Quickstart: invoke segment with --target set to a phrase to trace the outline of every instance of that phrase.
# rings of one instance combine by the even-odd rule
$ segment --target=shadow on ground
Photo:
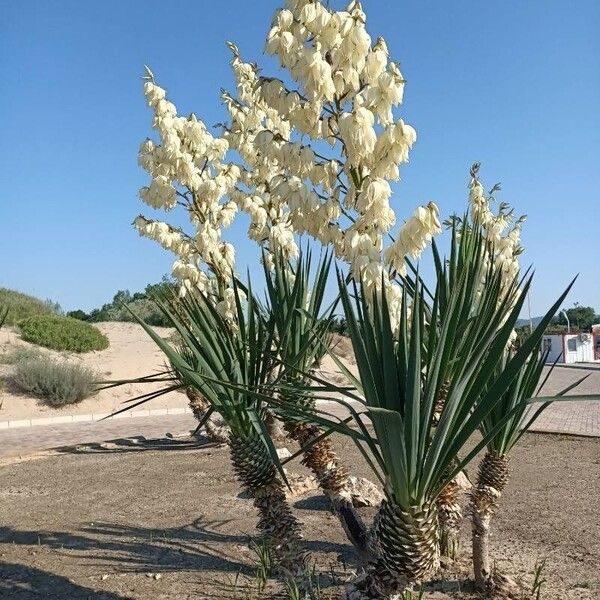
[[[160,530],[110,523],[94,523],[75,532],[47,531],[21,531],[6,527],[0,527],[0,543],[48,548],[72,556],[74,552],[81,561],[92,560],[95,564],[121,572],[155,572],[177,570],[208,570],[252,574],[254,570],[227,557],[240,555],[234,545],[248,545],[250,538],[245,535],[233,535],[219,531],[228,521],[203,521],[199,519],[187,526]]]
[[[182,438],[165,437],[149,439],[143,436],[139,435],[130,437],[113,439],[102,442],[93,442],[70,445],[54,448],[56,452],[64,454],[99,454],[130,453],[161,450],[172,451],[188,451],[216,447],[217,445],[208,438],[191,436]]]
[[[34,567],[15,563],[1,562],[0,567],[0,597],[8,597],[12,600],[28,600],[32,598],[44,598],[48,600],[88,600],[92,598],[99,600],[129,600],[129,597],[119,595],[109,592],[103,592],[80,586],[61,576],[38,569]]]

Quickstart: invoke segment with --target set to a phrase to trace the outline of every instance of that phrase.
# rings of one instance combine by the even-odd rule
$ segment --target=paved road
[[[191,414],[118,419],[99,422],[72,423],[57,425],[44,425],[0,430],[0,457],[26,456],[44,450],[64,447],[87,446],[80,451],[108,452],[112,449],[129,447],[133,450],[170,446],[174,448],[185,448],[193,446],[194,441],[173,440],[166,436],[167,432],[177,438],[195,428],[195,419]],[[557,403],[549,407],[533,427],[535,431],[593,436],[600,437],[600,401],[594,402],[579,402]],[[555,370],[542,392],[547,395],[554,394],[585,375],[590,375],[573,393],[584,394],[600,394],[600,370],[589,370],[560,368]],[[330,404],[330,409],[336,405]]]

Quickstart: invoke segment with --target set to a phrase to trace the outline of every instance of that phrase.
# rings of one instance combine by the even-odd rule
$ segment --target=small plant
[[[263,539],[260,543],[254,542],[251,543],[251,548],[257,558],[256,581],[259,592],[262,592],[265,588],[268,580],[271,574],[272,564],[272,558],[270,549],[266,542]]]
[[[534,571],[533,570],[534,579],[532,585],[531,598],[534,600],[541,600],[541,592],[543,584],[547,581],[543,574],[545,569],[546,563],[546,559],[543,560],[535,564]]]
[[[97,378],[93,371],[80,365],[56,361],[48,357],[40,356],[21,361],[16,364],[13,380],[19,388],[43,399],[46,404],[53,407],[59,407],[69,404],[76,403],[90,396],[96,392],[96,384],[94,383]]]
[[[22,338],[29,342],[55,350],[61,351],[84,352],[107,349],[109,343],[108,338],[92,325],[73,318],[54,315],[37,315],[19,322]]]
[[[401,596],[401,600],[423,600],[424,596],[424,592],[422,588],[417,591],[410,589],[408,589],[403,592]]]
[[[285,579],[284,586],[286,597],[290,600],[302,600],[304,596],[293,579]]]
[[[0,356],[0,363],[9,365],[16,364],[24,360],[29,360],[34,358],[38,358],[41,354],[39,349],[22,345],[18,345],[11,350],[5,353]]]

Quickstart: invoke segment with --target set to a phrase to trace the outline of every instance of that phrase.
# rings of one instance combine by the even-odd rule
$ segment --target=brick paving
[[[87,446],[90,451],[108,451],[115,449],[162,447],[166,444],[176,446],[179,442],[166,436],[167,432],[175,438],[195,429],[197,422],[191,414],[142,417],[131,419],[118,419],[96,422],[89,422],[47,425],[0,430],[0,457],[10,457],[25,456],[45,450],[64,447]]]
[[[537,432],[560,433],[600,437],[600,401],[569,401],[567,402],[557,402],[549,406],[534,424],[532,430]],[[573,367],[556,367],[542,390],[540,395],[549,395],[556,394],[569,385],[587,375],[587,379],[569,393],[574,395],[593,394],[600,394],[600,371],[597,366],[586,368],[578,365]]]
[[[127,419],[35,426],[0,430],[0,458],[24,456],[48,449],[82,446],[81,451],[99,451],[148,449],[160,447],[186,448],[196,443],[192,441],[173,440],[167,433],[176,438],[194,429],[196,421],[191,414],[179,415],[160,415]],[[600,437],[600,401],[556,403],[547,408],[532,429],[539,432],[559,433]],[[600,394],[600,369],[556,368],[541,393],[545,395],[554,394],[585,375],[590,375],[579,387],[573,390],[573,394]],[[338,413],[335,404],[329,404],[328,409]]]

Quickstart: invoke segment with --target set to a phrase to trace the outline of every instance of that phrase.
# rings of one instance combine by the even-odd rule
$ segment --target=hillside
[[[48,301],[43,301],[32,296],[17,291],[4,288],[0,288],[0,307],[4,308],[8,308],[8,312],[6,322],[7,325],[13,325],[23,319],[34,315],[43,314],[53,314],[57,312],[57,306]]]

